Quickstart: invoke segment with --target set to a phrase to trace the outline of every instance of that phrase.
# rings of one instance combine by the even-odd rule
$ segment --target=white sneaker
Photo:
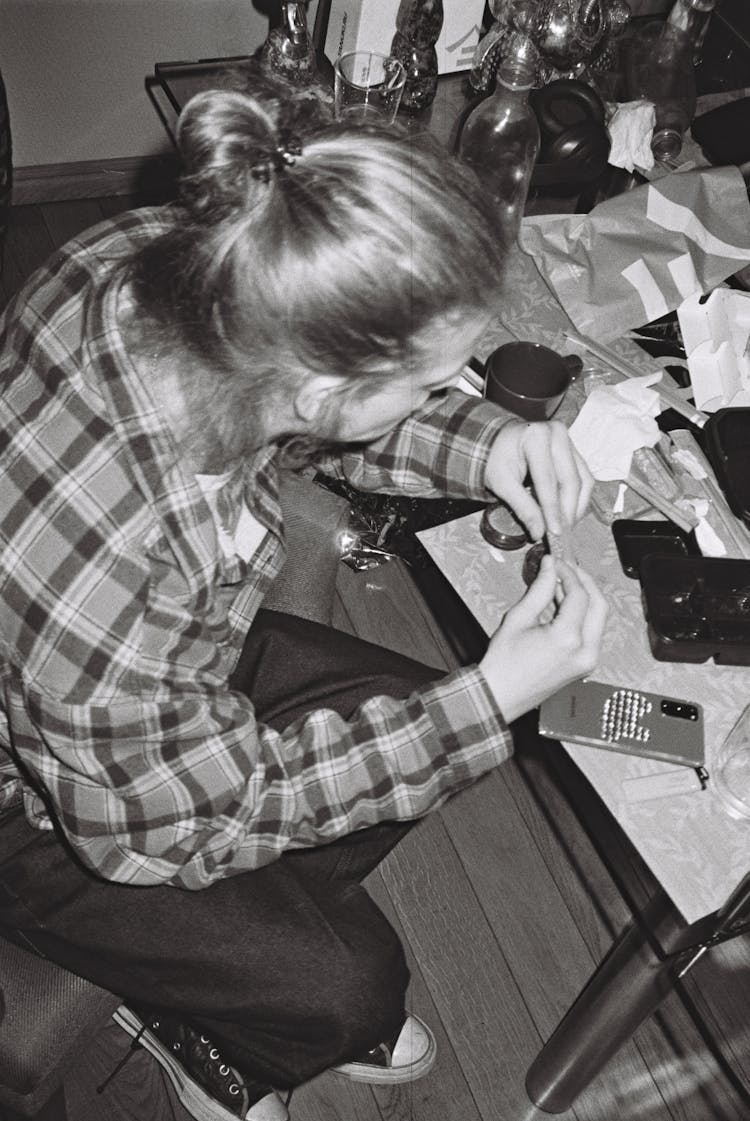
[[[360,1059],[331,1068],[333,1073],[354,1081],[378,1084],[393,1084],[413,1081],[425,1075],[433,1066],[437,1052],[436,1041],[429,1027],[418,1017],[409,1014],[394,1044],[380,1043]]]

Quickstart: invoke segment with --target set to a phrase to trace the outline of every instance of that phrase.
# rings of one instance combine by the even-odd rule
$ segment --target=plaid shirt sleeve
[[[340,455],[332,455],[321,466],[322,471],[343,477],[357,489],[410,495],[416,497],[452,497],[482,500],[489,497],[484,484],[485,468],[490,449],[498,433],[511,417],[498,406],[452,388],[403,422],[391,433],[368,445],[348,449]]]
[[[157,232],[162,218],[153,213],[125,216],[80,239],[37,276],[6,318],[3,348],[2,443],[0,637],[0,780],[21,783],[40,809],[35,825],[59,825],[81,860],[103,878],[137,884],[171,883],[191,890],[272,861],[288,849],[319,844],[380,821],[418,818],[508,756],[511,739],[479,668],[462,669],[400,701],[381,696],[368,700],[349,722],[322,708],[279,733],[257,722],[250,699],[229,689],[227,680],[278,558],[271,487],[261,485],[260,506],[271,531],[235,588],[228,588],[211,516],[194,480],[185,479],[164,453],[160,417],[116,357],[118,335],[92,295],[100,254],[116,256],[131,240]],[[442,461],[436,423],[416,421],[415,435],[389,450],[393,481],[419,473],[407,460]],[[467,416],[443,471],[456,471],[462,488],[472,473],[473,420]],[[482,432],[496,422],[480,419]]]
[[[420,688],[406,702],[375,696],[348,723],[329,710],[316,710],[280,734],[256,723],[250,701],[225,689],[174,692],[155,701],[124,695],[105,706],[66,704],[29,688],[18,700],[23,710],[11,715],[18,739],[18,751],[54,808],[54,815],[82,860],[104,878],[139,884],[169,882],[192,889],[275,860],[286,849],[319,844],[383,820],[418,818],[508,756],[510,740],[478,668],[460,670],[434,686]]]

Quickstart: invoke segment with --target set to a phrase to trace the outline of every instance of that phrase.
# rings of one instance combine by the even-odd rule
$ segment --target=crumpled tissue
[[[637,168],[644,171],[652,170],[655,163],[650,144],[655,120],[655,110],[653,102],[638,100],[618,104],[608,124],[611,146],[608,162],[614,166],[621,167],[632,173]]]
[[[658,393],[648,387],[661,378],[661,371],[635,378],[612,385],[597,386],[591,391],[569,431],[570,438],[596,480],[603,481],[626,480],[630,473],[633,454],[638,448],[655,446],[661,434],[655,418],[662,411]]]

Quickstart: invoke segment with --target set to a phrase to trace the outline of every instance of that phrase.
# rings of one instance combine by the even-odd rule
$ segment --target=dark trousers
[[[55,833],[32,830],[19,808],[0,821],[0,926],[5,934],[118,995],[131,1004],[175,1012],[202,1030],[245,1075],[278,1088],[295,1087],[333,1064],[354,1057],[395,1033],[403,1020],[408,972],[398,937],[360,883],[407,831],[408,823],[385,823],[318,848],[291,852],[269,866],[222,880],[197,893],[166,886],[132,887],[101,881],[81,867]],[[408,659],[311,622],[275,612],[260,611],[232,681],[252,697],[260,720],[280,729],[310,709],[328,706],[347,718],[367,698],[379,694],[403,697],[440,674]]]

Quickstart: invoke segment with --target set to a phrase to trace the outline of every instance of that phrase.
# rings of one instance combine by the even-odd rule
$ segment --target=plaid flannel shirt
[[[222,555],[212,515],[194,476],[183,471],[161,414],[128,357],[117,325],[122,288],[113,281],[113,264],[178,217],[170,208],[146,208],[98,225],[55,253],[7,309],[2,323],[0,429],[2,434],[0,646],[0,801],[22,788],[28,819],[39,828],[61,827],[80,860],[107,880],[141,884],[169,883],[192,889],[275,860],[286,849],[320,844],[384,819],[416,819],[505,758],[511,750],[508,730],[478,667],[465,668],[399,702],[383,695],[368,700],[348,723],[330,710],[317,710],[280,733],[257,722],[249,698],[229,690],[227,683],[255,614],[285,559],[273,450],[263,450],[234,475],[223,497],[228,509],[244,501],[266,532],[250,562]],[[484,463],[503,419],[495,408],[453,390],[383,439],[326,464],[361,489],[484,497]]]

